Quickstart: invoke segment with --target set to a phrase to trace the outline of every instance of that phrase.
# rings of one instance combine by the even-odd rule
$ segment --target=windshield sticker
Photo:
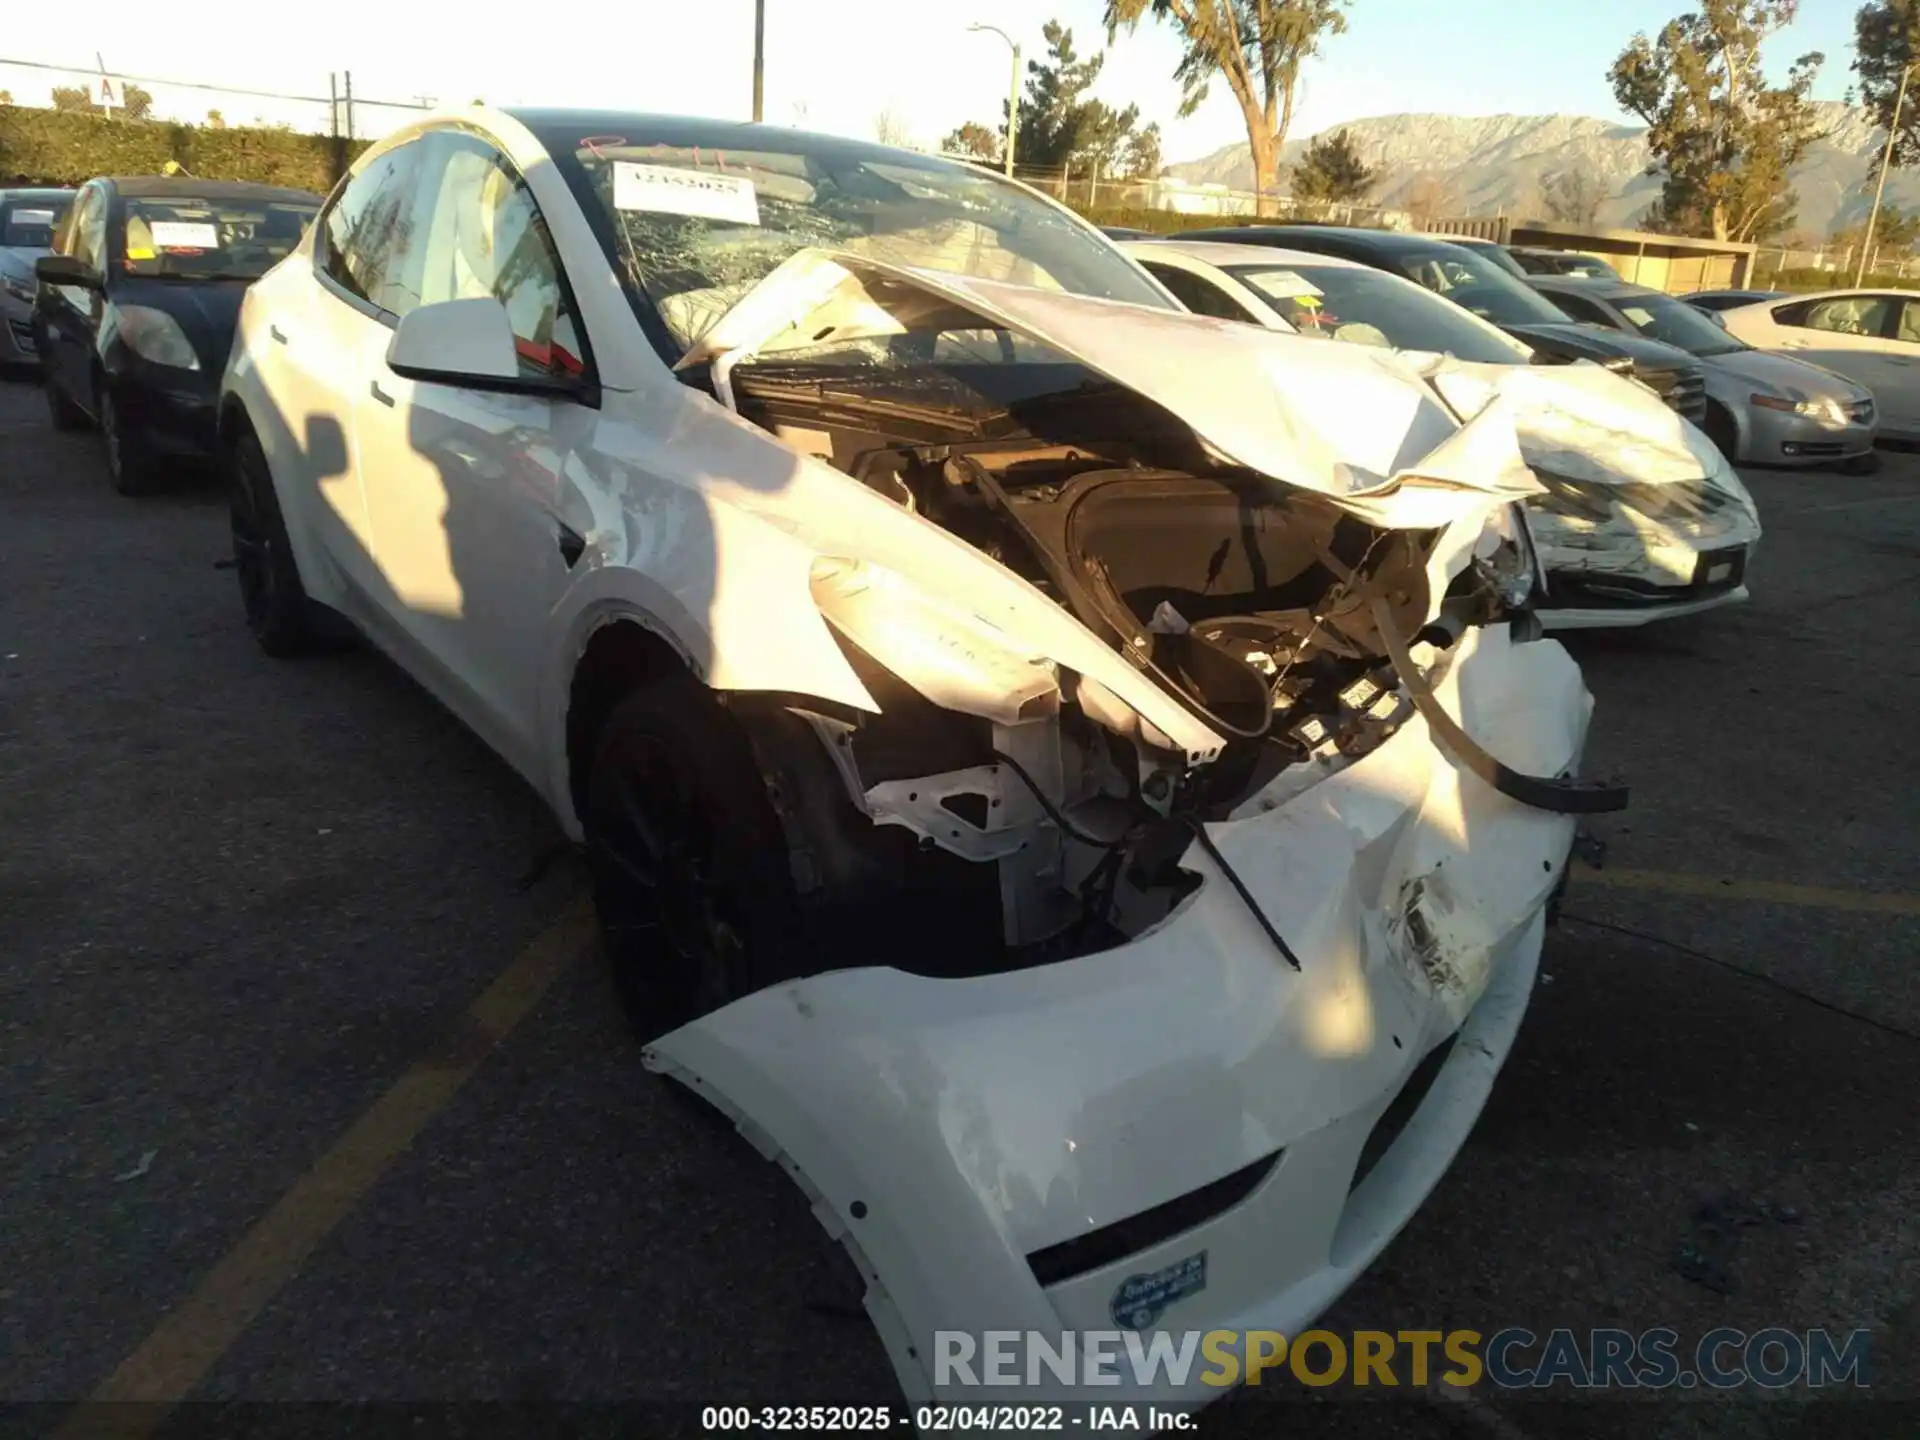
[[[617,210],[671,214],[724,221],[757,227],[761,224],[754,182],[744,177],[629,162],[616,162],[614,168],[614,205]]]
[[[9,218],[13,223],[25,226],[50,226],[54,221],[54,214],[53,210],[21,209],[13,212]]]
[[[212,223],[168,221],[152,221],[150,227],[153,247],[157,250],[207,250],[221,248],[218,227]]]
[[[1270,298],[1283,299],[1317,298],[1323,294],[1322,290],[1313,285],[1297,272],[1289,270],[1273,270],[1249,273],[1245,278],[1258,291]]]

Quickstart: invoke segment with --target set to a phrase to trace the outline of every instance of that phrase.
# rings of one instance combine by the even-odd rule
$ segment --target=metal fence
[[[1852,286],[1860,257],[1857,245],[1836,245],[1810,248],[1761,247],[1756,253],[1751,272],[1751,283],[1758,288],[1769,288],[1773,279],[1784,271],[1807,270],[1831,272],[1835,289]],[[1867,257],[1866,274],[1904,279],[1920,277],[1920,258],[1908,251],[1876,246]]]
[[[351,72],[329,73],[314,94],[298,94],[126,73],[111,68],[62,66],[0,56],[0,93],[10,97],[10,104],[52,109],[55,89],[85,91],[90,109],[139,118],[221,126],[255,126],[354,138],[374,137],[396,126],[410,114],[432,108],[436,97],[422,95],[404,99],[376,99],[355,93]]]

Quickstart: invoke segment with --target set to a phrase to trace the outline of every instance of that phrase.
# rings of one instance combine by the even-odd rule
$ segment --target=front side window
[[[51,248],[54,233],[68,212],[73,197],[68,195],[21,199],[0,204],[0,247],[39,250]]]
[[[1090,226],[999,176],[940,159],[795,132],[781,149],[731,149],[731,128],[715,126],[710,137],[691,144],[683,126],[674,143],[658,143],[646,133],[603,134],[552,127],[542,134],[546,148],[587,213],[640,316],[664,351],[683,353],[776,267],[800,250],[821,246],[897,264],[1164,308],[1169,302],[1109,241]]]
[[[1619,296],[1612,302],[1636,332],[1648,338],[1683,349],[1697,356],[1730,354],[1748,347],[1690,305],[1665,294]]]
[[[105,191],[96,185],[82,191],[75,205],[64,240],[63,251],[91,270],[98,272],[103,269],[106,205]]]
[[[1520,364],[1529,359],[1529,351],[1492,326],[1422,288],[1382,272],[1356,266],[1295,264],[1232,266],[1228,272],[1258,294],[1299,333],[1347,342],[1450,355],[1458,359],[1479,363]]]
[[[581,376],[586,370],[577,319],[562,281],[560,265],[544,220],[527,185],[497,152],[475,136],[442,131],[431,138],[427,167],[438,175],[421,237],[419,301],[422,305],[467,298],[496,298],[506,310],[513,331],[520,370],[523,378],[563,380]]]
[[[423,149],[417,139],[376,155],[354,174],[324,217],[315,255],[320,269],[339,289],[395,320],[419,305],[419,282],[415,235],[418,228],[417,170]]]
[[[1246,322],[1256,320],[1241,304],[1205,278],[1180,268],[1144,261],[1145,266],[1190,312],[1211,317]]]
[[[129,197],[122,202],[121,265],[128,274],[167,279],[258,279],[295,248],[319,209],[316,202],[273,199],[229,198],[216,199],[187,195]]]

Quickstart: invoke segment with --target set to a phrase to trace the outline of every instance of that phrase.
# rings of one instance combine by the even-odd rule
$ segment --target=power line
[[[201,90],[234,95],[296,101],[321,105],[331,104],[329,98],[262,91],[203,82],[134,75],[115,72],[114,78],[135,83]],[[96,71],[82,67],[69,67],[40,62],[0,57],[0,66],[11,66],[74,75],[85,75],[90,81]],[[412,102],[373,100],[355,96],[354,104],[423,110],[433,107]]]

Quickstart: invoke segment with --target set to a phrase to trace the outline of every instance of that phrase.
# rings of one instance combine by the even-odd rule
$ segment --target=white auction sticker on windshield
[[[754,184],[747,177],[629,162],[614,163],[614,204],[617,210],[671,214],[725,221],[757,227],[761,223]]]
[[[188,249],[211,250],[220,248],[219,232],[216,224],[200,222],[155,221],[150,224],[153,248],[158,249]]]
[[[13,222],[24,226],[31,225],[51,225],[55,219],[53,210],[21,209],[13,211],[11,217]]]
[[[1257,290],[1273,299],[1317,298],[1323,294],[1322,290],[1313,285],[1297,272],[1289,270],[1264,270],[1248,274],[1245,278]]]

